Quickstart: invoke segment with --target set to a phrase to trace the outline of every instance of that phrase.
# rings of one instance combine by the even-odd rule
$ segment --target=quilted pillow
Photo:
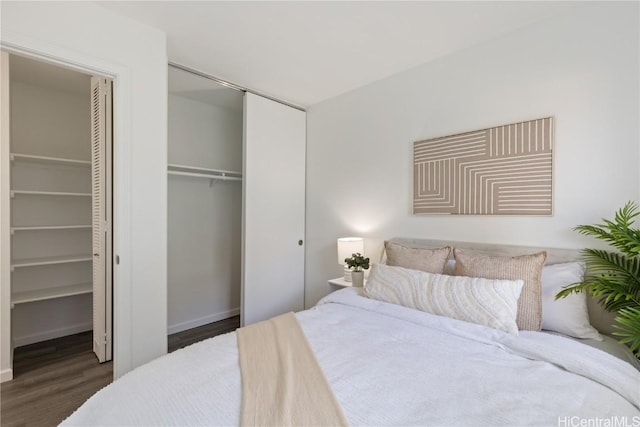
[[[412,248],[388,241],[385,241],[385,250],[387,259],[386,264],[391,266],[395,266],[438,274],[442,274],[446,263],[451,251],[451,247],[446,247],[434,249],[418,248]]]
[[[546,252],[520,256],[508,257],[468,253],[456,248],[454,254],[456,261],[454,274],[460,276],[482,277],[489,279],[524,280],[524,285],[518,303],[517,325],[520,330],[528,330],[537,331],[541,330],[542,312],[541,287],[541,273],[546,257]]]
[[[438,315],[483,325],[517,335],[519,330],[516,324],[517,308],[517,301],[523,286],[523,280],[495,280],[457,276],[448,276],[381,264],[373,264],[364,289],[365,296],[374,299]]]

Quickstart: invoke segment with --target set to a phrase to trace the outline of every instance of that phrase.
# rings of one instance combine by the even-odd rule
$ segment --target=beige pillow
[[[386,264],[391,266],[395,266],[438,274],[442,274],[452,248],[448,246],[442,248],[432,249],[407,247],[389,241],[385,241],[385,250],[387,259]]]
[[[374,264],[364,290],[365,295],[370,298],[438,315],[483,325],[517,335],[519,330],[516,324],[517,302],[523,284],[523,280],[495,280],[457,276],[442,275],[380,264]]]
[[[454,249],[454,254],[456,261],[454,275],[461,276],[480,277],[489,279],[524,280],[524,285],[518,303],[517,325],[520,330],[528,330],[537,331],[541,330],[542,312],[541,287],[541,273],[546,257],[546,251],[535,254],[511,257],[493,256],[464,252],[458,249]]]

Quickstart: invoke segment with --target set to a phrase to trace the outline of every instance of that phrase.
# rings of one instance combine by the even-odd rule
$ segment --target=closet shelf
[[[213,179],[229,181],[242,181],[242,172],[206,168],[174,164],[168,164],[168,174],[175,175],[195,177],[209,179]]]
[[[11,196],[12,198],[18,195],[29,195],[52,196],[62,196],[83,197],[90,197],[93,195],[90,193],[68,192],[37,191],[25,190],[11,190]]]
[[[32,258],[24,259],[18,259],[14,260],[11,264],[11,269],[23,267],[41,266],[46,265],[62,264],[80,262],[87,262],[92,260],[92,256],[89,254],[82,254],[78,255],[73,255],[49,257]]]
[[[93,225],[53,225],[49,226],[19,226],[11,227],[11,232],[12,234],[17,231],[28,231],[51,230],[60,230],[83,229],[91,229]]]
[[[69,165],[84,166],[90,166],[92,161],[86,160],[82,160],[52,157],[31,155],[15,153],[11,153],[10,157],[11,161],[25,161],[41,163],[52,163]]]
[[[92,293],[93,290],[92,283],[85,283],[81,284],[77,284],[29,291],[19,292],[15,292],[12,294],[11,303],[12,305],[32,302],[52,299],[71,296]]]

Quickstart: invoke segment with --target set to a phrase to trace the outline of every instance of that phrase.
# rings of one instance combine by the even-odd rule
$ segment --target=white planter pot
[[[351,272],[351,276],[352,282],[354,287],[362,287],[363,285],[364,277],[364,273],[363,271],[359,271],[357,272],[353,271]]]

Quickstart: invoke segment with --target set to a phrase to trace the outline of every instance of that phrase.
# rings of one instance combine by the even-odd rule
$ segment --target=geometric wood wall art
[[[540,119],[449,136],[414,142],[414,187],[413,214],[498,215],[552,215],[552,159],[554,134],[552,117]]]

